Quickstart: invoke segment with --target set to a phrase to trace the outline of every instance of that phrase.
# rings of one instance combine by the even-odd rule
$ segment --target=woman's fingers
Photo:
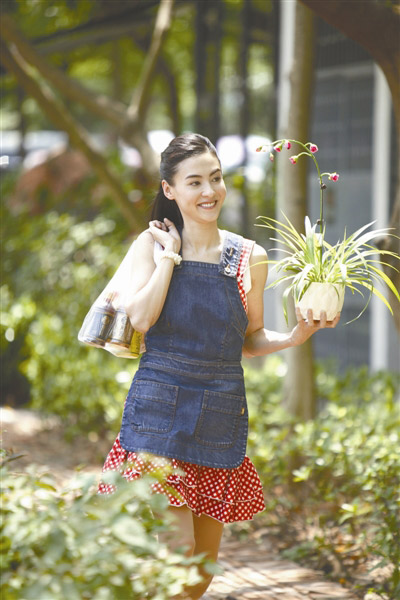
[[[176,228],[172,221],[168,219],[164,219],[164,222],[158,220],[154,220],[149,222],[149,229],[155,241],[159,242],[163,247],[178,252],[181,246],[181,241],[179,233]]]
[[[306,325],[317,329],[330,328],[334,328],[339,323],[341,314],[339,312],[333,321],[328,321],[327,316],[325,311],[320,311],[320,320],[314,320],[312,308],[307,310],[307,319],[303,318],[300,308],[296,306],[296,316],[298,323],[305,322]]]
[[[179,248],[181,240],[180,235],[174,223],[168,219],[166,217],[164,220],[165,225],[167,228],[168,233],[175,239],[173,240],[179,241]]]
[[[331,322],[330,322],[331,324],[327,326],[334,328],[339,323],[341,315],[340,311],[336,316],[334,320]]]
[[[152,227],[152,226],[164,231],[167,231],[167,227],[165,223],[162,222],[157,220],[154,220],[149,222],[149,226]]]

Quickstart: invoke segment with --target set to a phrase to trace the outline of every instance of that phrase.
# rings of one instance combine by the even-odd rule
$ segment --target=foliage
[[[385,273],[375,265],[382,263],[376,258],[387,255],[399,259],[396,253],[385,250],[380,250],[370,244],[372,240],[380,239],[385,235],[391,235],[387,228],[366,231],[373,223],[365,225],[349,236],[345,233],[343,239],[334,245],[330,245],[321,234],[315,233],[316,225],[312,226],[307,216],[305,222],[305,235],[298,232],[288,219],[286,224],[267,217],[259,217],[264,222],[260,225],[278,233],[282,239],[273,239],[283,245],[285,256],[279,260],[268,260],[268,263],[273,264],[276,271],[284,273],[267,287],[274,287],[284,282],[289,284],[284,291],[283,298],[284,315],[287,321],[287,304],[289,295],[293,293],[296,304],[300,300],[312,282],[339,284],[350,289],[352,293],[356,292],[362,295],[362,288],[366,288],[369,292],[369,299],[373,292],[388,308],[393,315],[392,308],[382,293],[374,286],[377,282],[381,281],[387,285],[400,302],[400,295],[393,283]],[[358,316],[364,312],[368,304],[369,300]],[[391,264],[383,263],[390,268],[395,269]]]
[[[321,411],[315,421],[299,422],[285,413],[281,405],[281,383],[286,369],[277,357],[270,357],[263,370],[246,368],[247,387],[251,418],[250,427],[249,450],[262,479],[267,499],[268,519],[278,519],[285,531],[299,518],[303,521],[304,531],[312,521],[313,529],[319,531],[310,540],[300,540],[291,551],[291,557],[297,559],[314,554],[327,555],[333,560],[367,562],[374,555],[381,559],[373,567],[391,565],[391,572],[380,586],[376,582],[375,589],[393,599],[400,590],[400,457],[398,451],[400,439],[400,418],[398,401],[399,376],[383,372],[370,375],[365,368],[350,371],[339,377],[328,367],[319,367],[316,380]]]
[[[13,378],[17,369],[21,370],[29,382],[32,406],[44,412],[61,415],[67,431],[72,434],[95,428],[99,430],[119,420],[124,396],[137,362],[118,359],[103,351],[85,347],[78,342],[77,335],[85,315],[91,304],[105,286],[128,249],[129,241],[124,239],[124,228],[115,229],[115,221],[105,214],[98,216],[91,222],[77,222],[75,217],[53,211],[30,219],[25,218],[15,219],[4,210],[2,222],[5,256],[3,261],[2,312],[1,321],[2,333],[1,350],[4,370],[9,373],[8,379],[2,382],[9,396],[13,391]]]
[[[125,482],[119,477],[117,491],[109,496],[100,496],[93,491],[94,477],[81,474],[65,490],[58,490],[48,474],[36,472],[32,467],[24,474],[13,474],[5,468],[2,474],[2,500],[3,522],[1,546],[3,575],[2,597],[12,600],[84,600],[112,600],[119,598],[165,600],[181,592],[185,584],[191,585],[201,581],[195,564],[205,563],[202,556],[189,559],[181,553],[170,553],[157,539],[157,534],[168,529],[172,526],[163,515],[168,501],[162,494],[149,494],[148,486],[154,479],[147,477],[139,481]],[[118,474],[108,473],[108,480],[113,482]],[[204,565],[208,569],[213,569],[212,565]]]

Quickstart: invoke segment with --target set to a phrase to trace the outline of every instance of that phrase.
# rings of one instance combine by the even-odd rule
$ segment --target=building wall
[[[345,228],[348,234],[374,219],[373,202],[380,202],[379,196],[373,199],[374,113],[376,109],[375,69],[373,61],[359,46],[319,19],[317,23],[316,71],[311,140],[319,146],[318,159],[322,171],[337,171],[340,175],[339,183],[328,182],[325,194],[325,215],[327,230],[326,238],[331,244],[341,239]],[[358,316],[368,296],[367,289],[365,298],[347,291],[342,316],[342,324],[333,332],[323,332],[316,337],[314,342],[317,355],[321,357],[337,356],[342,367],[350,365],[371,364],[370,338],[371,332],[371,303],[361,318],[347,326],[342,325]],[[382,331],[385,335],[387,368],[398,369],[400,358],[398,338],[395,328],[383,320]],[[315,182],[315,172],[310,169],[309,182],[310,213],[314,221],[319,217],[319,189]],[[395,160],[392,152],[392,167],[389,179],[393,179]],[[386,139],[384,143],[391,147],[391,139]],[[394,137],[394,122],[392,118],[392,137]],[[393,194],[388,209],[392,206]]]

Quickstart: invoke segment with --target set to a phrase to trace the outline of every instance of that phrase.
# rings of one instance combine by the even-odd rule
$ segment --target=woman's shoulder
[[[150,229],[146,229],[139,234],[135,240],[133,244],[133,251],[137,257],[152,257],[154,253],[154,244],[155,244],[153,236],[150,231]]]
[[[243,250],[246,254],[250,254],[249,259],[250,266],[251,265],[267,260],[267,253],[265,249],[255,241],[244,237],[239,234],[227,230],[223,230],[223,234],[226,236],[241,238],[243,242]]]
[[[149,228],[147,228],[147,229],[141,232],[137,237],[135,241],[135,245],[139,248],[154,247],[154,239],[152,234]]]
[[[250,264],[252,265],[258,263],[258,262],[267,260],[267,253],[264,247],[263,247],[255,242],[254,243],[253,248],[250,257]]]

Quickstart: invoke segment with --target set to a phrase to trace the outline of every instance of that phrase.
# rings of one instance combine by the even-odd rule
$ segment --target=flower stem
[[[304,150],[297,156],[306,155],[312,158],[314,162],[317,172],[320,185],[320,217],[317,222],[320,228],[320,232],[323,236],[324,223],[323,216],[323,192],[325,188],[325,185],[322,180],[322,177],[318,163],[313,153],[309,149],[306,144],[293,139],[287,139],[285,138],[271,142],[272,147],[287,142],[300,146]],[[322,258],[322,245],[321,247],[321,260]],[[307,144],[310,145],[310,143]]]
[[[320,217],[317,223],[320,229],[321,241],[319,249],[319,265],[320,273],[322,273],[323,245],[324,225],[324,215],[323,211],[324,207],[323,202],[324,200],[323,193],[326,186],[323,182],[322,177],[318,163],[314,155],[307,146],[310,146],[310,143],[306,144],[302,143],[297,140],[289,139],[283,139],[272,142],[273,147],[280,144],[282,145],[286,142],[299,145],[303,150],[298,156],[306,155],[312,158],[317,171],[320,187]]]

